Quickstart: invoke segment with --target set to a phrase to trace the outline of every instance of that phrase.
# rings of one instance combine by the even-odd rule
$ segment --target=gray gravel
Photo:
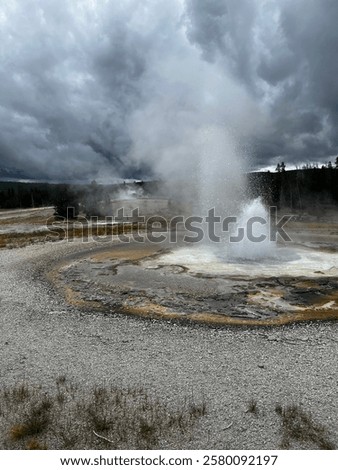
[[[68,255],[83,250],[83,244],[58,242],[0,251],[1,312],[0,317],[0,373],[2,386],[24,381],[49,387],[59,375],[65,374],[83,386],[101,383],[112,383],[123,386],[142,385],[155,395],[173,404],[193,394],[196,399],[205,398],[208,408],[208,414],[201,419],[192,441],[192,448],[272,449],[279,447],[281,439],[279,418],[274,410],[276,403],[301,405],[303,409],[312,413],[314,419],[328,428],[331,440],[338,446],[338,416],[336,394],[338,379],[337,361],[338,345],[337,325],[333,323],[304,324],[274,329],[239,329],[187,326],[115,315],[80,311],[68,306],[60,294],[44,280],[43,270]],[[257,400],[258,414],[246,412],[251,399]]]

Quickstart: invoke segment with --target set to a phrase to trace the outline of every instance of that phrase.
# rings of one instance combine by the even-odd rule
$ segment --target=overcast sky
[[[0,165],[22,169],[32,177],[67,178],[101,178],[178,175],[192,166],[202,138],[211,139],[215,128],[233,137],[238,152],[243,155],[247,168],[258,169],[284,160],[289,168],[304,162],[333,160],[338,153],[338,0],[29,0],[7,0],[0,3],[0,120]],[[204,144],[203,153],[209,152]]]

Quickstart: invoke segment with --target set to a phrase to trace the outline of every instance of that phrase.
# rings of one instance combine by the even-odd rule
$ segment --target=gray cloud
[[[289,164],[301,162],[327,160],[338,153],[338,63],[335,59],[338,42],[338,3],[333,0],[174,0],[116,1],[76,0],[71,2],[64,0],[13,0],[0,6],[1,56],[0,81],[0,165],[20,168],[32,176],[56,178],[99,178],[130,177],[149,174],[172,175],[194,170],[203,135],[220,135],[215,129],[224,129],[245,155],[251,168],[273,164],[282,158]]]
[[[194,14],[190,16],[190,39],[199,45],[202,51],[202,55],[213,61],[216,56],[226,64],[237,64],[232,69],[238,80],[244,81],[246,86],[269,115],[269,125],[251,143],[256,165],[264,166],[282,157],[290,163],[312,160],[326,160],[338,153],[336,131],[338,112],[338,83],[335,79],[338,72],[338,62],[334,59],[338,44],[338,31],[336,27],[338,16],[338,3],[332,0],[298,0],[294,1],[286,0],[267,2],[242,2],[222,1],[222,5],[227,5],[226,13],[222,16],[224,25],[221,34],[215,23],[212,29],[199,16],[212,19],[214,13],[205,14],[202,8],[197,8],[198,2],[190,0],[191,8],[195,8]],[[220,39],[208,41],[208,28]],[[214,2],[204,2],[205,9]],[[204,35],[200,30],[204,26]]]

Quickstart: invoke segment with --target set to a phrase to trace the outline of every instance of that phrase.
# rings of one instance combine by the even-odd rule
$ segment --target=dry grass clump
[[[46,430],[51,418],[50,417],[50,412],[52,407],[52,403],[49,397],[45,397],[47,398],[42,398],[41,402],[34,403],[30,403],[22,417],[21,423],[14,425],[10,430],[10,436],[12,440],[18,440],[22,439],[26,437],[33,436],[41,434]]]
[[[153,449],[180,445],[184,447],[191,441],[193,428],[197,421],[207,413],[205,401],[198,403],[188,399],[180,406],[174,409],[152,396],[143,388],[95,387],[89,390],[80,389],[62,375],[56,380],[54,390],[46,393],[41,387],[36,387],[25,384],[0,390],[0,429],[5,430],[2,436],[1,448],[8,449]]]
[[[325,450],[331,450],[335,448],[334,444],[330,440],[327,435],[327,431],[325,426],[315,423],[311,415],[303,410],[297,405],[282,406],[277,404],[275,408],[276,413],[281,417],[282,425],[282,440],[281,447],[285,449],[289,449],[293,441],[302,444],[314,446],[317,448]]]
[[[254,414],[257,414],[258,412],[257,401],[254,399],[250,399],[250,400],[248,404],[247,412]]]

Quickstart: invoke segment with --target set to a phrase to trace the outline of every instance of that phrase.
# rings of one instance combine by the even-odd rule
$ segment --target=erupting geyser
[[[207,130],[200,133],[198,141],[199,163],[198,169],[199,173],[197,192],[198,196],[196,211],[205,217],[210,209],[214,209],[216,215],[222,218],[229,216],[233,216],[237,214],[242,201],[245,187],[245,181],[243,175],[243,165],[235,144],[235,137],[224,129],[219,127],[211,127]]]
[[[276,257],[276,242],[271,239],[269,213],[267,209],[259,198],[244,204],[240,213],[229,244],[228,254],[231,259],[238,260],[251,260],[255,261],[263,259],[272,258]],[[234,241],[237,237],[238,241]]]
[[[190,167],[191,173],[184,181],[184,191],[190,178],[191,187],[186,200],[195,202],[182,206],[189,216],[198,216],[199,224],[204,221],[203,239],[191,237],[192,232],[186,223],[186,231],[175,233],[174,243],[170,237],[172,230],[168,234],[168,238],[156,244],[150,238],[148,243],[114,244],[114,248],[95,257],[92,253],[88,259],[70,265],[63,275],[68,289],[73,288],[77,298],[80,291],[84,302],[99,304],[105,309],[148,317],[186,320],[219,324],[272,326],[298,321],[338,318],[338,268],[337,235],[332,234],[332,245],[313,232],[306,238],[306,233],[296,224],[289,233],[295,242],[276,248],[275,233],[271,230],[269,212],[261,199],[247,200],[241,153],[235,143],[240,140],[217,125],[192,135],[191,144],[195,166]],[[213,231],[210,226],[211,212],[214,218]],[[94,293],[83,284],[95,287]],[[307,232],[311,227],[304,225]]]
[[[188,215],[197,216],[200,222],[204,219],[204,238],[193,244],[187,230],[179,233],[174,242],[169,238],[159,243],[114,244],[114,249],[100,254],[70,265],[63,275],[68,289],[73,288],[77,298],[81,291],[82,301],[101,305],[105,309],[148,317],[168,319],[178,319],[219,324],[272,326],[298,321],[338,318],[338,255],[335,238],[333,248],[324,244],[321,238],[312,233],[307,241],[303,232],[299,233],[296,225],[292,234],[295,243],[277,248],[277,243],[272,241],[269,212],[260,198],[249,201],[245,198],[245,181],[243,169],[233,136],[216,127],[200,135],[200,142],[193,141],[192,146],[199,158],[199,178],[190,178],[195,190],[194,206]],[[210,237],[210,210],[218,220],[218,225],[213,225],[215,236]],[[83,284],[95,285],[95,295]]]
[[[212,249],[213,255],[218,252],[220,258],[226,260],[255,260],[275,257],[276,243],[270,240],[269,214],[267,209],[260,198],[250,201],[245,200],[245,184],[243,160],[236,144],[236,137],[224,129],[217,127],[212,127],[200,134],[199,151],[199,172],[200,172],[198,193],[199,195],[197,211],[205,218],[210,210],[214,210],[215,215],[220,217],[222,222],[227,217],[236,218],[236,222],[229,225],[230,234],[224,231],[221,223],[216,234],[221,240],[218,247],[214,245]],[[208,228],[205,224],[204,244],[200,247],[200,251],[210,251],[211,240],[208,236]]]

